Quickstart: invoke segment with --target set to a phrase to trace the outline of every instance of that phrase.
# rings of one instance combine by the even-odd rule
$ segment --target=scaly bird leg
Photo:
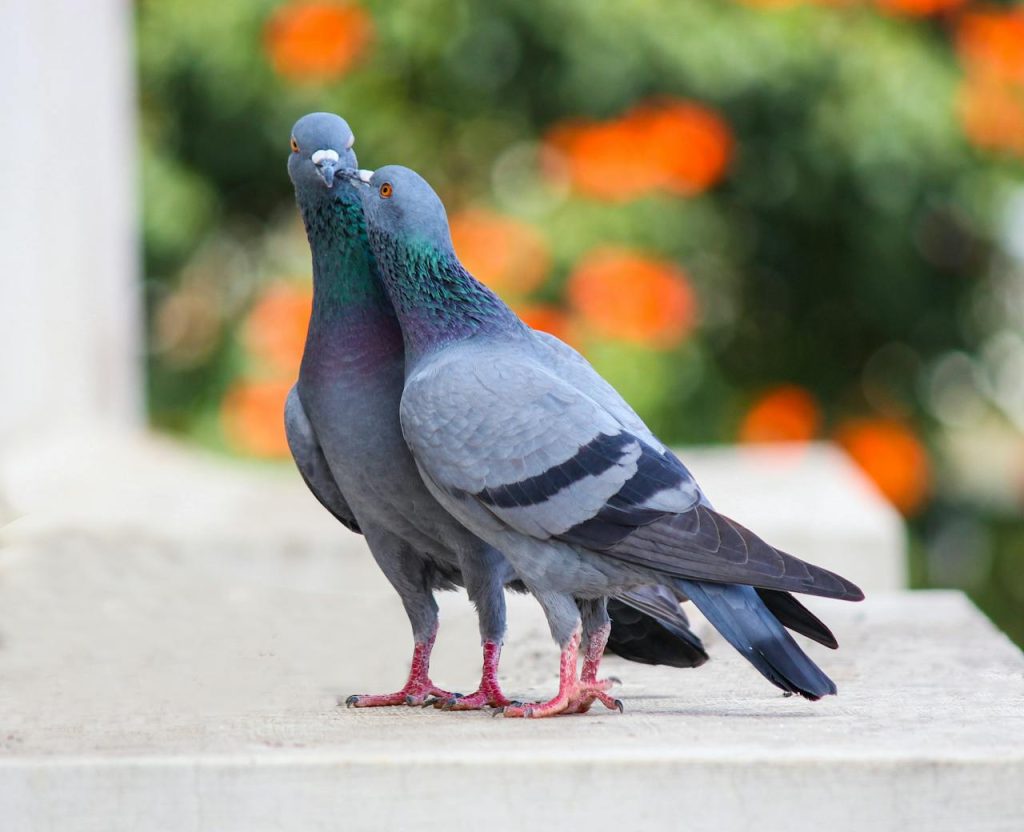
[[[502,707],[510,704],[510,700],[506,698],[501,690],[497,677],[497,673],[501,650],[501,644],[493,641],[485,641],[483,645],[483,667],[481,680],[477,691],[462,697],[456,696],[450,698],[443,702],[439,700],[434,702],[436,707],[441,707],[445,710],[474,710],[486,707]]]
[[[605,691],[620,681],[614,677],[599,681],[597,675],[611,629],[611,624],[607,623],[592,632],[589,637],[584,656],[583,668],[580,678],[580,686],[588,691],[571,702],[567,708],[567,712],[578,713],[587,713],[595,700],[601,701],[607,708],[623,711],[622,701],[609,696]]]
[[[400,705],[421,705],[430,697],[438,697],[446,700],[452,698],[453,694],[435,686],[429,678],[429,662],[436,635],[436,628],[426,641],[416,641],[408,680],[403,688],[394,693],[378,695],[351,695],[345,701],[346,706],[361,708]]]
[[[578,628],[573,634],[569,643],[562,652],[560,660],[560,681],[558,694],[549,702],[506,706],[501,712],[506,717],[539,718],[575,712],[585,700],[588,707],[596,698],[611,709],[623,710],[622,703],[609,697],[604,692],[615,683],[611,680],[596,680],[596,674],[603,648],[602,642],[595,661],[589,668],[585,665],[584,672],[594,674],[591,680],[577,679],[577,662],[582,631]],[[588,657],[591,652],[591,647],[588,643]],[[607,630],[603,637],[607,640]],[[590,643],[595,642],[592,636]]]

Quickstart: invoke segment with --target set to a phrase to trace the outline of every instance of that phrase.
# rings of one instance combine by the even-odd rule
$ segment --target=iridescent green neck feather
[[[462,265],[451,248],[428,239],[415,237],[402,239],[382,231],[373,231],[372,241],[383,281],[402,327],[408,361],[449,343],[470,337],[523,331],[525,326],[505,303],[492,291],[474,278]]]
[[[354,194],[349,198],[341,194],[300,205],[301,211],[312,253],[314,292],[312,326],[327,325],[352,316],[394,314],[390,303],[378,277],[376,263],[370,250],[362,208]]]

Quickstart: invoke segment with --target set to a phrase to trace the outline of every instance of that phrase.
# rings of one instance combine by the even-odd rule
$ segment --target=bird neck
[[[477,336],[513,333],[523,329],[524,325],[506,304],[492,291],[473,277],[463,266],[450,246],[423,239],[401,240],[386,232],[373,232],[372,240],[382,280],[402,326],[408,368],[413,366],[418,358],[453,342]]]
[[[310,328],[330,326],[354,318],[394,318],[394,312],[378,277],[376,264],[369,246],[363,212],[357,196],[340,187],[336,192],[319,199],[300,202],[300,208],[312,254],[313,280],[313,306]]]

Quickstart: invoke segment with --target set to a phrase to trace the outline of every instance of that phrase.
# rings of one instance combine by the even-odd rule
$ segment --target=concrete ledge
[[[1024,781],[1024,658],[958,593],[875,593],[859,568],[843,570],[870,589],[867,603],[810,602],[841,639],[840,652],[808,647],[839,685],[841,695],[818,704],[782,697],[713,633],[704,633],[714,660],[696,671],[648,668],[610,658],[606,672],[622,677],[626,715],[602,713],[534,723],[412,709],[358,711],[337,707],[345,694],[395,689],[407,667],[411,640],[400,604],[357,537],[344,532],[304,493],[294,474],[230,466],[157,441],[48,447],[2,460],[0,476],[17,519],[0,530],[0,830],[162,830],[368,830],[485,825],[489,832],[530,828],[745,830],[1021,829],[1019,784]],[[857,531],[857,514],[871,532],[845,551],[869,563],[898,529],[863,482],[851,492],[843,460],[827,449],[812,449],[789,479],[737,453],[711,451],[686,454],[718,503],[772,538],[812,530],[801,553],[822,563],[823,545]],[[538,607],[529,597],[514,597],[501,677],[510,695],[534,699],[553,692],[557,655]],[[442,625],[432,673],[437,683],[464,691],[475,685],[480,656],[474,613],[461,593],[442,598]]]
[[[265,577],[277,584],[322,585],[322,576],[335,576],[336,552],[365,553],[361,538],[341,532],[336,522],[312,499],[291,466],[248,465],[212,456],[167,440],[122,434],[70,436],[6,450],[0,459],[0,498],[6,497],[18,519],[0,532],[0,545],[46,545],[79,535],[117,545],[155,545],[178,551],[198,551],[202,560],[215,548],[220,570],[238,569],[240,578],[252,579],[251,568],[284,561],[251,557],[256,551],[293,553],[285,568]],[[827,444],[682,449],[681,454],[717,506],[776,545],[851,578],[867,592],[905,588],[905,538],[901,518],[839,449]]]
[[[528,723],[419,709],[349,710],[336,704],[348,692],[391,689],[401,680],[409,647],[403,614],[366,559],[343,561],[352,592],[336,593],[242,587],[213,576],[190,587],[175,576],[182,563],[69,551],[50,555],[49,588],[34,587],[25,559],[0,582],[4,644],[0,654],[0,815],[5,830],[370,830],[438,825],[457,830],[484,821],[489,830],[544,829],[573,824],[595,829],[685,828],[689,830],[1020,829],[1019,783],[1024,782],[1024,657],[959,594],[945,592],[878,595],[859,605],[816,603],[841,638],[840,652],[808,648],[838,682],[841,695],[818,704],[781,697],[713,633],[707,638],[714,661],[695,671],[649,668],[610,659],[607,672],[620,676],[627,712]],[[510,693],[533,698],[553,690],[556,655],[534,601],[516,597],[502,678]],[[434,679],[463,690],[473,683],[478,662],[474,616],[463,596],[446,594]]]

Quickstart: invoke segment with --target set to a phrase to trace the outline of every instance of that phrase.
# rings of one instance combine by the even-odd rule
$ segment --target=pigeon
[[[549,702],[506,705],[504,716],[536,718],[577,711],[595,701],[621,711],[621,702],[607,695],[612,679],[598,680],[596,671],[609,633],[605,597],[641,586],[661,585],[691,600],[726,640],[775,686],[814,701],[837,690],[834,682],[800,649],[785,625],[834,646],[832,634],[788,593],[796,592],[854,601],[864,595],[851,581],[774,548],[740,524],[715,511],[690,472],[583,357],[556,338],[528,328],[500,298],[467,271],[454,252],[444,205],[426,181],[409,168],[391,165],[374,171],[345,171],[350,178],[365,184],[361,192],[371,248],[404,335],[406,378],[400,406],[401,428],[424,480],[439,502],[474,533],[502,551],[542,608],[561,653],[558,693]],[[582,672],[576,676],[581,642],[585,652]]]
[[[398,413],[404,378],[404,346],[399,324],[380,280],[368,245],[360,200],[351,181],[338,172],[356,164],[353,132],[337,114],[315,113],[299,119],[292,130],[288,169],[311,249],[314,280],[313,305],[298,379],[287,398],[284,421],[289,447],[301,475],[314,496],[345,527],[364,536],[378,565],[400,596],[412,627],[415,648],[407,684],[392,694],[349,696],[346,703],[354,707],[438,703],[456,710],[507,705],[496,676],[506,624],[504,587],[522,588],[513,569],[500,552],[462,526],[428,493],[402,436]],[[433,591],[463,585],[479,614],[484,663],[480,687],[463,698],[435,686],[429,676],[429,661],[439,622]],[[629,619],[615,628],[634,660],[693,668],[708,658],[679,606],[644,588],[620,597],[617,610],[631,609]],[[647,610],[647,614],[634,612],[627,604]]]

